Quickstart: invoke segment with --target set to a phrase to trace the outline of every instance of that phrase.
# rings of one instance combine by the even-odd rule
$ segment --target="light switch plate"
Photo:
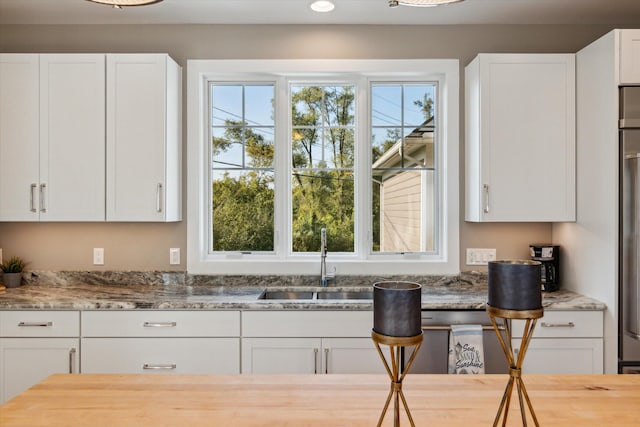
[[[496,261],[496,249],[492,248],[467,248],[466,253],[466,265],[487,265],[489,261]]]
[[[104,265],[104,248],[93,248],[93,264],[96,265]]]
[[[180,248],[170,248],[170,265],[179,265],[180,263]]]

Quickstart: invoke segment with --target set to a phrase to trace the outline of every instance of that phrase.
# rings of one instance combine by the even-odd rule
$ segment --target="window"
[[[354,167],[355,129],[355,85],[301,85],[293,84],[290,91],[291,119],[291,151],[292,167],[291,192],[292,210],[291,231],[293,252],[317,252],[320,247],[320,230],[324,227],[327,231],[327,246],[329,251],[354,253]]]
[[[437,252],[438,219],[436,190],[437,186],[436,151],[439,142],[435,136],[436,123],[435,116],[437,83],[414,83],[410,84],[388,83],[373,83],[371,87],[371,139],[372,161],[372,252],[424,252],[433,253]]]
[[[211,197],[209,203],[211,207],[210,242],[210,251],[274,251],[274,126],[273,111],[274,85],[218,84],[213,81],[210,85],[210,134],[211,146],[209,152],[211,160]]]
[[[188,271],[197,274],[319,274],[320,229],[327,229],[329,255],[326,262],[341,274],[395,275],[399,274],[458,273],[458,60],[426,60],[418,61],[188,61]]]

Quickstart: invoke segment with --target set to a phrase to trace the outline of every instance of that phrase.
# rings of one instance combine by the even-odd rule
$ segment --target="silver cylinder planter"
[[[488,262],[488,305],[492,307],[507,310],[537,310],[542,308],[541,279],[541,263],[537,261],[525,260],[501,260]]]
[[[421,334],[421,285],[417,283],[404,281],[384,281],[373,284],[374,291],[373,296],[374,324],[373,328],[374,332],[383,335],[397,337],[411,337]]]
[[[22,273],[3,273],[2,277],[3,283],[6,288],[16,288],[20,286],[21,285],[22,277]]]

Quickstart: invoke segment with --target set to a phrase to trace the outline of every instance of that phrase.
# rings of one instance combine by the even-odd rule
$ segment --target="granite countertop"
[[[295,310],[372,310],[372,300],[265,300],[259,298],[267,287],[271,290],[312,290],[316,288],[305,286],[267,286],[253,284],[249,286],[235,283],[228,286],[217,284],[205,285],[197,282],[193,284],[157,284],[135,283],[124,284],[86,283],[51,283],[39,284],[29,283],[18,288],[13,288],[0,292],[0,310],[20,310],[37,309],[68,310],[173,309],[180,310],[205,309],[276,310],[286,309]],[[425,280],[422,284],[422,308],[428,310],[484,310],[487,297],[487,285],[481,281],[458,280]],[[601,302],[570,291],[562,290],[550,293],[543,292],[543,307],[549,310],[603,310],[607,307]],[[334,289],[372,290],[372,285],[364,286],[330,286]]]

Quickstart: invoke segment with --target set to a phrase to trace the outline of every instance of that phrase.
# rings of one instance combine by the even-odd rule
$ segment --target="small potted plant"
[[[21,285],[22,278],[22,274],[27,263],[21,258],[17,256],[12,256],[6,261],[0,264],[0,269],[3,273],[3,283],[5,287],[10,288],[15,288]]]

